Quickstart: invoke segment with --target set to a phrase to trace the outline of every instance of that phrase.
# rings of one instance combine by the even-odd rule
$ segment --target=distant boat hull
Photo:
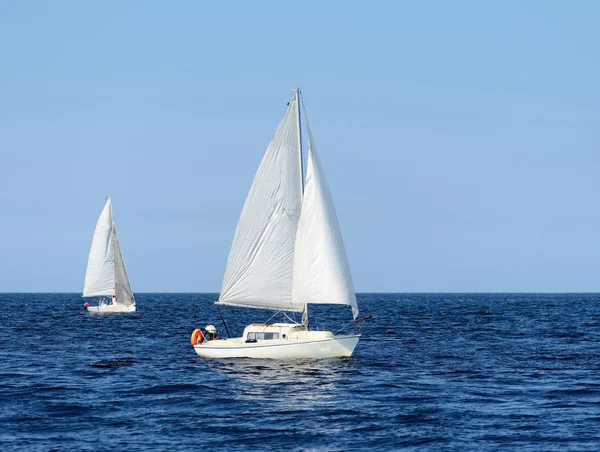
[[[289,340],[265,341],[253,343],[246,343],[241,338],[213,340],[193,346],[196,352],[201,358],[248,358],[271,359],[317,359],[343,357],[351,357],[361,335],[346,335],[344,336],[335,336],[330,338],[317,340]]]
[[[119,304],[117,305],[111,305],[89,306],[87,307],[87,311],[91,313],[130,313],[136,311],[136,304],[127,305],[123,305]]]

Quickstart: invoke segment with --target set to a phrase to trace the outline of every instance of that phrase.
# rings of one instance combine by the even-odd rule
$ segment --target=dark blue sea
[[[192,330],[212,322],[225,334],[219,315],[212,303],[215,294],[137,294],[137,314],[93,315],[82,310],[83,299],[77,294],[0,294],[0,450],[132,450],[306,450],[329,451],[368,450],[512,450],[533,451],[600,450],[600,294],[359,294],[360,314],[373,313],[374,319],[362,328],[363,336],[352,358],[314,361],[204,360],[196,356],[189,341]],[[311,308],[311,326],[336,330],[349,320],[350,310],[332,306]],[[232,333],[239,334],[247,323],[267,320],[271,312],[224,307],[220,308]]]

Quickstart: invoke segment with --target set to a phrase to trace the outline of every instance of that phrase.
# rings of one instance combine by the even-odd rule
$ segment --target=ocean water
[[[204,360],[196,356],[189,342],[191,331],[210,321],[223,331],[211,294],[137,294],[139,312],[125,315],[92,315],[82,310],[83,299],[77,294],[0,294],[0,450],[208,450],[322,450],[327,451],[370,450],[600,450],[600,294],[359,294],[360,314],[373,313],[374,319],[363,327],[363,336],[352,358],[314,361]],[[337,329],[350,319],[349,308],[317,307],[311,310],[311,326]],[[271,312],[221,307],[231,331],[239,334],[246,323],[267,320]]]

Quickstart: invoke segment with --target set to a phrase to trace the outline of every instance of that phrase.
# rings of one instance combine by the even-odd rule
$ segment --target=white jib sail
[[[89,255],[83,293],[83,297],[104,296],[110,296],[115,293],[114,244],[112,209],[112,203],[110,197],[106,203],[96,225]]]
[[[128,305],[135,304],[135,299],[131,287],[124,262],[116,229],[113,222],[114,244],[114,259],[115,281],[115,294],[118,303]]]
[[[314,145],[307,119],[306,121],[309,143],[308,159],[302,207],[295,243],[293,289],[293,302],[298,305],[306,303],[325,304],[341,304],[351,306],[354,318],[358,315],[358,308],[349,266],[337,217],[331,195],[318,154]]]
[[[301,311],[303,306],[292,302],[292,289],[294,244],[301,204],[300,171],[298,133],[298,117],[296,101],[292,99],[269,145],[256,174],[239,219],[228,260],[218,303],[240,306]]]
[[[83,293],[83,297],[104,296],[116,295],[117,302],[123,304],[136,304],[127,274],[114,222],[112,211],[112,201],[109,197],[97,223],[92,242],[88,263]]]

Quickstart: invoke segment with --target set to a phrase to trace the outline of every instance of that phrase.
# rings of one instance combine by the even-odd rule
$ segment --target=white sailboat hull
[[[136,304],[127,305],[123,305],[119,304],[120,305],[111,305],[89,306],[87,307],[87,311],[91,313],[130,313],[136,311]]]
[[[311,340],[300,339],[296,340],[281,340],[250,343],[243,342],[242,338],[213,340],[193,346],[196,352],[201,358],[251,358],[274,359],[317,359],[343,357],[351,357],[361,335],[347,335],[345,336],[335,336],[327,339]]]

